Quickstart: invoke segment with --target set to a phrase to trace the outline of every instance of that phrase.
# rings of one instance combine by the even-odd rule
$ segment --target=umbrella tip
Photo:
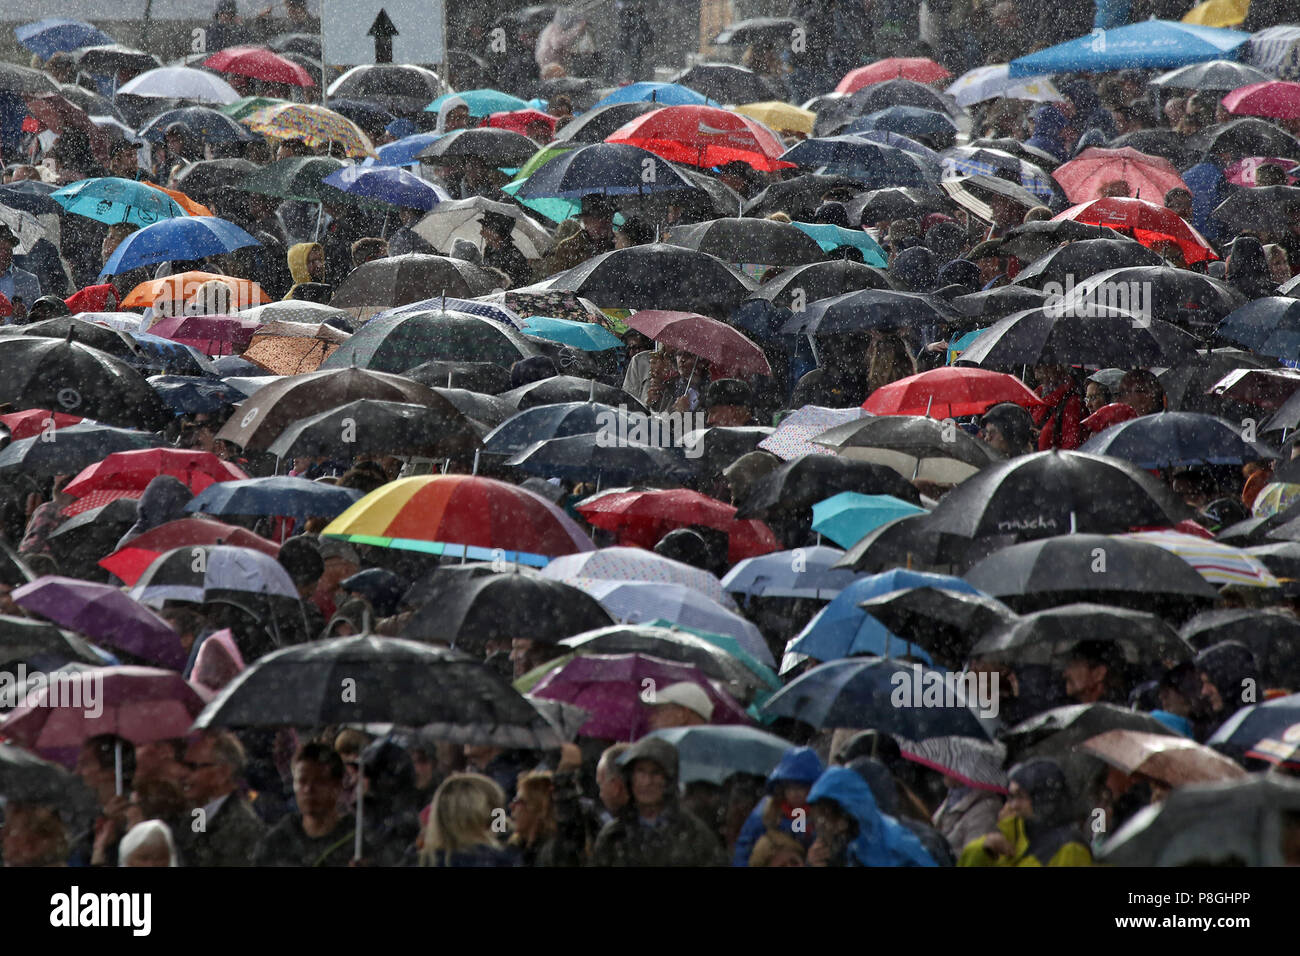
[[[75,339],[75,329],[70,323],[65,336],[65,343],[72,343]]]

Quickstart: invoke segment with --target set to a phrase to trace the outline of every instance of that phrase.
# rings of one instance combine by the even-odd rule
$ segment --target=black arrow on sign
[[[366,34],[374,38],[376,63],[391,63],[393,59],[392,37],[399,35],[399,33],[385,9],[381,8],[374,21]]]

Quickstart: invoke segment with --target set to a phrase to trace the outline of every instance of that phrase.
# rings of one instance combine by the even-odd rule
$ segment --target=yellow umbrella
[[[1250,0],[1205,0],[1187,13],[1181,20],[1185,23],[1213,27],[1236,27],[1245,21],[1250,5]]]
[[[784,102],[776,101],[768,101],[743,105],[735,108],[737,112],[757,120],[767,126],[780,132],[801,133],[806,136],[812,136],[816,114]]]
[[[364,157],[374,155],[373,144],[362,130],[344,116],[319,105],[300,103],[291,103],[257,110],[239,121],[253,131],[272,138],[301,140],[314,148],[336,143],[341,145],[349,157]]]

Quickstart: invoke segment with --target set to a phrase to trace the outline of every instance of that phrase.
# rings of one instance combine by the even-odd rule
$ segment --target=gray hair
[[[159,820],[147,820],[139,823],[133,827],[125,834],[120,842],[118,850],[119,866],[123,867],[128,866],[131,856],[138,850],[147,845],[161,845],[166,847],[170,860],[170,867],[178,867],[178,863],[175,846],[171,831],[167,824]]]

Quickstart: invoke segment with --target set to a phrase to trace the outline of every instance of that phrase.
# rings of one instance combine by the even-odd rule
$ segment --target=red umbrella
[[[249,345],[259,325],[233,316],[204,315],[200,316],[172,316],[156,322],[146,330],[151,334],[194,347],[210,356],[228,355],[241,351]]]
[[[546,126],[550,135],[554,135],[556,124],[556,118],[546,113],[533,109],[519,110],[493,113],[487,119],[483,125],[490,127],[506,129],[528,136],[531,128],[537,124],[542,124]]]
[[[224,49],[206,59],[202,65],[218,72],[248,77],[264,81],[311,88],[316,85],[308,71],[296,63],[283,57],[264,47],[252,46],[237,46]]]
[[[665,310],[643,310],[637,312],[627,320],[627,325],[655,340],[706,359],[717,369],[733,376],[772,375],[771,367],[761,348],[736,329],[719,321],[694,313]]]
[[[53,429],[57,429],[82,422],[83,418],[41,409],[30,409],[23,411],[0,415],[0,422],[9,428],[12,440],[17,440],[37,435],[46,430],[48,422],[52,421]]]
[[[951,366],[935,369],[907,377],[876,389],[862,405],[864,410],[881,415],[925,415],[932,418],[952,418],[981,414],[994,405],[1003,402],[1011,402],[1026,408],[1040,407],[1043,401],[1019,379],[1012,375],[973,367]]]
[[[632,120],[606,138],[606,142],[631,144],[648,150],[667,160],[702,167],[720,166],[733,161],[743,162],[758,170],[770,172],[796,166],[779,158],[786,147],[771,130],[751,118],[716,107],[697,105],[667,107],[644,114]]]
[[[678,528],[700,525],[727,533],[729,538],[728,562],[733,563],[748,558],[780,550],[782,546],[768,526],[759,520],[735,520],[736,507],[689,489],[677,489],[618,492],[607,493],[578,504],[576,509],[594,526],[619,533],[619,544],[651,548],[667,533]]]
[[[168,448],[151,448],[112,453],[101,461],[84,469],[66,486],[65,491],[79,500],[64,510],[65,515],[74,515],[122,497],[140,498],[152,478],[168,474],[179,479],[196,494],[212,484],[222,481],[249,479],[248,475],[235,465],[222,460],[212,453]]]
[[[1071,202],[1080,203],[1096,198],[1102,186],[1115,181],[1124,181],[1128,186],[1129,195],[1139,198],[1158,199],[1162,202],[1165,194],[1172,188],[1187,188],[1174,165],[1167,159],[1142,153],[1130,147],[1115,149],[1091,147],[1055,170],[1052,175],[1063,188]]]
[[[894,57],[880,60],[868,65],[848,71],[836,87],[837,92],[852,93],[864,87],[886,81],[901,78],[924,84],[929,84],[949,79],[953,76],[948,70],[930,58],[920,57]]]
[[[1178,246],[1187,265],[1219,258],[1204,238],[1174,211],[1156,203],[1136,198],[1112,197],[1097,199],[1074,206],[1055,216],[1053,220],[1072,220],[1088,224],[1100,225],[1131,234],[1141,244],[1153,248],[1172,243]]]
[[[183,518],[165,523],[131,540],[128,545],[102,559],[98,564],[132,587],[148,567],[161,554],[179,547],[218,544],[255,549],[274,558],[278,555],[279,545],[246,529],[205,518]]]
[[[1224,96],[1221,102],[1228,112],[1236,115],[1257,116],[1281,119],[1300,119],[1300,83],[1277,80],[1271,80],[1238,88]]]

